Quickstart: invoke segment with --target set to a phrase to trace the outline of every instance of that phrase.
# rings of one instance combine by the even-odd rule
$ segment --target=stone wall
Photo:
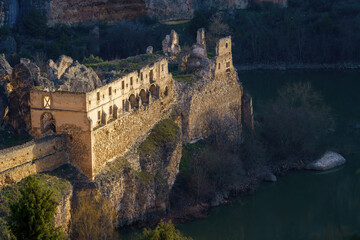
[[[25,144],[6,149],[0,150],[0,188],[8,184],[11,184],[17,182],[30,175],[36,174],[45,171],[49,171],[54,169],[67,162],[67,150],[66,137],[62,135],[57,136],[49,136],[49,137],[37,140],[33,140]]]
[[[154,214],[164,213],[169,207],[169,195],[176,178],[179,168],[182,152],[181,132],[180,128],[175,138],[175,143],[172,147],[169,143],[166,149],[160,149],[159,152],[168,151],[165,158],[157,159],[143,159],[138,163],[142,167],[139,169],[133,169],[129,163],[129,157],[131,162],[136,157],[126,154],[125,156],[108,163],[104,167],[95,179],[95,184],[104,197],[109,199],[118,217],[118,226],[129,225],[138,221],[147,220],[151,220]],[[132,155],[137,155],[139,160],[139,155],[135,153]],[[180,123],[178,120],[176,124]]]
[[[108,161],[122,155],[132,146],[153,127],[153,125],[163,118],[168,112],[174,100],[174,90],[172,86],[168,92],[168,96],[155,100],[154,98],[148,106],[142,106],[130,113],[127,113],[116,120],[92,132],[92,137],[91,135],[93,154],[92,156],[93,160],[93,176],[97,175],[103,165]]]
[[[216,52],[216,56],[214,60],[209,60],[204,69],[196,73],[196,82],[192,84],[177,83],[177,89],[181,112],[184,142],[206,137],[211,133],[209,126],[210,122],[216,120],[221,120],[228,124],[233,124],[237,126],[241,125],[242,111],[242,101],[243,91],[241,83],[239,82],[237,72],[233,65],[232,54],[231,37],[221,38],[217,43]],[[232,127],[231,125],[226,127]]]

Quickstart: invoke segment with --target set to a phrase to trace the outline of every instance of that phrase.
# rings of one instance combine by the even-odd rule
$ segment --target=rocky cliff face
[[[163,125],[164,119],[161,123],[161,128],[167,132],[158,132],[156,138],[160,137],[164,134],[169,131],[175,133],[172,137],[166,139],[168,140],[160,144],[156,143],[155,149],[148,155],[145,150],[152,144],[151,135],[143,142],[147,146],[140,145],[139,150],[140,154],[131,153],[108,164],[95,179],[96,186],[105,198],[109,199],[118,216],[119,226],[128,225],[141,220],[147,220],[151,215],[165,212],[168,208],[170,191],[175,181],[176,176],[179,170],[182,149],[181,132],[179,128],[171,123]],[[169,127],[174,129],[168,129]]]
[[[208,10],[212,8],[223,9],[242,9],[247,8],[248,4],[248,0],[194,0],[145,0],[146,2],[147,11],[150,16],[154,16],[161,20],[174,20],[191,19],[193,15],[194,11],[198,10],[202,11],[204,10]]]
[[[195,10],[201,10],[213,8],[225,9],[232,8],[242,9],[248,7],[248,0],[210,0],[206,1],[202,0],[89,0],[85,1],[81,0],[0,0],[0,25],[14,25],[19,18],[23,18],[32,8],[36,8],[45,15],[50,25],[57,23],[61,23],[72,24],[81,22],[86,23],[101,21],[106,21],[112,23],[117,22],[124,18],[129,19],[146,14],[156,17],[161,20],[172,20],[191,19]]]

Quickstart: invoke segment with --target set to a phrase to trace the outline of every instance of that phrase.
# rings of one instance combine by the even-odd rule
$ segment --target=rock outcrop
[[[176,125],[176,129],[165,129],[165,131],[175,131],[175,134],[165,142],[163,142],[150,152],[146,150],[151,142],[143,143],[147,146],[140,146],[139,155],[135,153],[130,153],[125,156],[107,164],[99,175],[94,179],[97,187],[104,197],[108,198],[111,202],[113,207],[118,215],[119,226],[128,225],[141,220],[146,220],[154,214],[164,213],[169,208],[169,195],[179,169],[182,150],[181,131]],[[155,137],[162,139],[161,134]]]
[[[310,170],[314,170],[323,171],[328,170],[339,166],[345,164],[346,161],[344,157],[337,153],[329,151],[330,152],[327,152],[319,159],[309,164],[304,168]]]
[[[37,9],[46,17],[49,25],[53,25],[57,23],[64,23],[70,25],[78,23],[92,23],[101,21],[105,21],[111,23],[116,23],[123,19],[131,19],[145,14],[163,21],[191,19],[196,11],[206,11],[212,9],[246,9],[249,5],[249,0],[154,0],[134,0],[130,1],[126,0],[71,0],[0,0],[0,26],[5,25],[13,25],[27,15],[31,9]],[[272,2],[287,7],[287,0],[254,0],[257,2]]]
[[[70,65],[74,62],[72,58],[63,55],[61,56],[60,56],[56,63],[51,59],[48,62],[48,76],[50,79],[51,80],[55,81],[61,78],[64,73]]]
[[[54,82],[57,90],[65,91],[78,92],[88,92],[93,90],[98,87],[102,86],[102,83],[98,76],[93,69],[87,67],[81,64],[77,61],[74,62],[72,58],[63,55],[55,62],[49,59],[47,73],[50,80]]]
[[[166,35],[165,39],[162,41],[162,45],[163,53],[167,56],[172,57],[172,58],[177,56],[181,52],[181,48],[179,44],[179,39],[178,35],[175,30],[172,30],[170,34],[171,35]]]
[[[14,67],[10,81],[9,104],[9,108],[8,119],[9,123],[13,126],[13,128],[19,131],[27,131],[31,128],[30,113],[29,99],[30,89],[34,87],[38,87],[45,90],[51,91],[55,90],[54,83],[45,78],[40,76],[40,71],[39,67],[28,59],[21,59],[20,63]]]
[[[59,89],[63,91],[82,92],[88,92],[93,90],[103,85],[98,76],[92,68],[88,68],[84,65],[80,64],[79,62],[75,61],[72,65],[68,67],[56,84],[59,85]]]

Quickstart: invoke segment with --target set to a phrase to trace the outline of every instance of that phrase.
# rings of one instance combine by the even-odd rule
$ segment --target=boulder
[[[84,65],[80,64],[77,60],[69,66],[61,77],[57,82],[56,80],[56,84],[59,90],[65,91],[78,92],[88,92],[102,86],[102,83],[98,76],[92,68],[88,68]]]
[[[8,76],[11,76],[12,72],[12,68],[8,62],[7,61],[4,54],[1,54],[0,57],[0,79],[3,79]]]
[[[55,80],[60,79],[69,66],[71,66],[73,62],[74,62],[72,58],[71,58],[67,56],[63,55],[61,56],[60,56],[56,63],[51,59],[48,62],[48,76],[50,79],[51,80]]]
[[[345,164],[346,161],[344,157],[337,153],[329,151],[330,152],[327,152],[319,159],[309,164],[304,168],[310,170],[315,170],[322,171],[331,169],[339,166]]]
[[[153,54],[153,47],[152,46],[148,46],[146,50],[146,54]]]
[[[6,115],[6,111],[8,102],[6,93],[4,88],[0,84],[0,127],[3,123],[3,121]]]
[[[262,176],[263,181],[270,182],[275,182],[277,181],[277,177],[271,172],[268,172]]]
[[[4,89],[7,95],[10,90],[8,90],[11,76],[12,74],[12,68],[8,62],[7,61],[4,54],[1,54],[0,57],[0,87],[2,86]]]
[[[197,44],[199,44],[205,46],[206,46],[205,33],[205,29],[203,28],[201,28],[197,30]]]
[[[170,35],[166,35],[165,39],[162,41],[162,45],[163,53],[167,56],[174,57],[178,55],[181,51],[181,48],[179,44],[179,39],[178,35],[175,30],[172,30]]]

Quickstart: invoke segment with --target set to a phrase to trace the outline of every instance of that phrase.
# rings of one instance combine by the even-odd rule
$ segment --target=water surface
[[[343,239],[350,234],[360,233],[360,170],[360,130],[356,128],[356,124],[360,129],[360,72],[342,71],[297,71],[293,72],[257,72],[239,73],[239,77],[245,88],[254,98],[255,114],[260,111],[261,107],[273,98],[281,87],[289,83],[302,81],[311,83],[314,89],[322,94],[326,103],[331,106],[337,125],[337,131],[331,138],[332,148],[345,155],[348,161],[346,165],[336,169],[325,172],[291,172],[279,178],[278,182],[263,184],[254,195],[238,198],[231,204],[212,209],[208,218],[176,226],[186,235],[198,239],[225,239],[268,240],[282,239],[286,240],[321,239]]]

